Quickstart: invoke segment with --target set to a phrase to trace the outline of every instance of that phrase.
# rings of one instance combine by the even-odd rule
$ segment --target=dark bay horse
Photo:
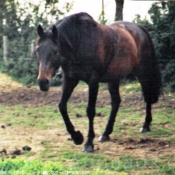
[[[161,91],[161,76],[152,41],[148,33],[144,27],[128,22],[119,21],[110,25],[102,25],[98,23],[87,13],[79,13],[66,17],[62,20],[58,21],[54,26],[45,31],[43,29],[41,25],[38,26],[37,31],[39,38],[37,42],[36,52],[39,64],[38,83],[41,91],[48,91],[49,89],[50,80],[57,69],[61,66],[63,74],[62,96],[59,105],[59,109],[65,123],[67,130],[75,144],[82,144],[84,139],[80,131],[75,131],[74,127],[69,118],[67,110],[67,102],[77,84],[81,80],[85,81],[88,85],[89,89],[89,94],[88,105],[86,110],[89,121],[89,127],[87,139],[84,148],[84,152],[93,152],[93,140],[95,136],[93,124],[95,113],[95,108],[98,91],[99,83],[102,82],[108,83],[108,87],[111,98],[111,104],[112,108],[109,117],[105,130],[99,139],[100,142],[111,140],[109,136],[112,132],[116,116],[121,100],[119,92],[119,82],[121,78],[134,71],[141,85],[145,103],[146,103],[146,114],[145,121],[141,130],[142,133],[150,131],[150,124],[152,120],[151,108],[152,104],[157,102]]]

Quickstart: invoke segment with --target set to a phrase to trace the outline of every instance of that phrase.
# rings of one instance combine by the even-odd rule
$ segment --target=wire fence
[[[22,79],[21,77],[23,77],[25,79],[26,76],[26,80],[22,80],[25,84],[26,81],[31,83],[32,82],[34,83],[36,78],[33,79],[33,74],[35,73],[37,74],[36,70],[37,66],[37,58],[35,53],[35,49],[36,45],[35,44],[35,40],[20,42],[20,38],[18,42],[13,42],[13,40],[11,44],[7,36],[3,36],[2,42],[3,40],[2,46],[3,46],[2,50],[3,54],[3,61],[7,67],[8,68],[3,69],[3,71],[12,72],[13,76],[15,76],[15,78]],[[52,79],[52,85],[56,85],[61,83],[60,82],[62,81],[62,71],[61,66],[55,73],[55,74]],[[18,66],[14,66],[15,63]],[[16,67],[18,67],[17,70],[16,69],[15,71]]]
[[[23,59],[26,60],[31,60],[36,59],[36,57],[34,53],[35,53],[35,40],[31,40],[30,42],[26,41],[28,42],[22,43],[18,42],[18,43],[12,46],[11,45],[11,44],[7,36],[3,36],[2,39],[3,43],[2,44],[3,59],[5,63],[6,62],[10,59],[15,59],[19,58],[20,53],[21,54]]]
[[[3,58],[4,62],[8,62],[6,61],[11,58],[9,55],[15,55],[15,53],[19,52],[19,49],[21,49],[21,53],[23,53],[22,55],[23,59],[27,61],[36,60],[35,51],[35,40],[30,40],[32,41],[25,42],[25,46],[24,43],[19,43],[12,48],[8,48],[10,47],[10,41],[9,41],[7,36],[3,36],[2,40],[3,42],[2,47],[3,45]],[[169,59],[158,59],[158,61],[160,64],[165,63],[175,62],[175,55],[170,56],[173,58]],[[13,59],[17,59],[17,58],[13,56]],[[12,54],[9,54],[9,49],[10,51]]]

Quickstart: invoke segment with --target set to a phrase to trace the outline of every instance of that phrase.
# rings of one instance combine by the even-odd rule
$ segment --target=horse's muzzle
[[[50,87],[49,82],[49,80],[45,79],[38,79],[38,84],[40,88],[41,91],[48,91],[49,89],[49,85]]]

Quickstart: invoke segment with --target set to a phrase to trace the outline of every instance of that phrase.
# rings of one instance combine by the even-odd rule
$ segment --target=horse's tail
[[[139,71],[140,76],[139,80],[140,80],[144,97],[144,99],[146,103],[150,103],[152,104],[157,102],[160,95],[162,91],[162,87],[161,74],[157,58],[156,58],[154,46],[151,38],[147,31],[144,27],[139,25],[139,26],[143,32],[144,32],[147,37],[146,41],[143,42],[141,48],[141,70]]]

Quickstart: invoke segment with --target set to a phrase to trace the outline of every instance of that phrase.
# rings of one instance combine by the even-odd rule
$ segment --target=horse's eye
[[[34,51],[34,52],[37,56],[39,48],[38,46],[37,46]]]
[[[37,55],[38,55],[38,50],[34,50],[34,54]]]
[[[54,51],[53,52],[54,56],[55,55],[59,52],[56,50]]]

